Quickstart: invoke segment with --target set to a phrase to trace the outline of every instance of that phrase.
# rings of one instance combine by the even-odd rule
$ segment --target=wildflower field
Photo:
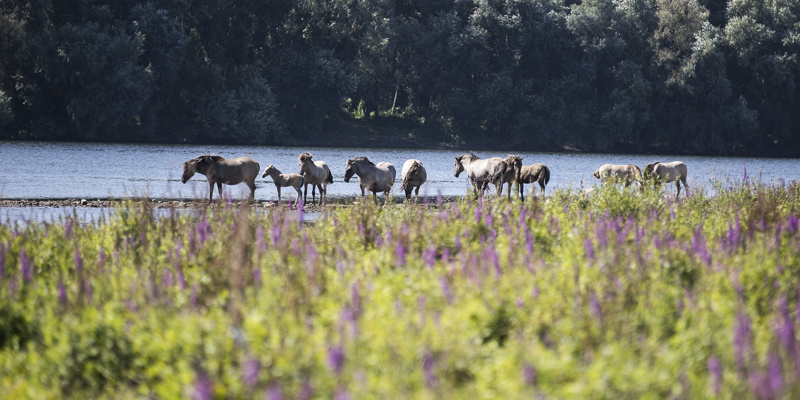
[[[466,199],[442,204],[377,206],[368,201],[329,210],[307,223],[300,211],[277,206],[267,211],[226,205],[156,216],[147,206],[127,204],[100,221],[63,220],[47,224],[0,225],[0,391],[4,398],[388,399],[673,398],[800,398],[800,297],[800,184],[718,186],[714,196],[698,191],[678,201],[660,191],[633,192],[609,186],[587,195],[571,190],[556,191],[544,201],[510,202],[502,198]]]

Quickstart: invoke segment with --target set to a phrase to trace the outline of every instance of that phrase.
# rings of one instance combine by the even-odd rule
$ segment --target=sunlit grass
[[[54,223],[0,226],[0,391],[11,398],[187,398],[530,398],[539,394],[554,398],[719,398],[798,397],[800,356],[796,334],[798,327],[800,184],[773,186],[748,183],[718,188],[712,197],[699,190],[678,201],[655,190],[635,191],[605,186],[588,195],[575,191],[556,191],[545,201],[510,202],[492,197],[444,203],[434,207],[361,203],[328,211],[308,224],[300,211],[281,207],[257,212],[237,205],[217,206],[190,213],[155,214],[148,207],[126,204],[110,217],[89,225],[70,218]]]

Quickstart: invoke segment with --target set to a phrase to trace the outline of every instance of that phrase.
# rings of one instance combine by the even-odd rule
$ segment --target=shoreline
[[[12,199],[0,199],[0,208],[18,208],[31,207],[54,208],[108,208],[121,206],[127,203],[150,208],[163,209],[175,208],[180,209],[200,209],[210,206],[209,202],[204,199],[145,198],[97,198],[93,199],[59,198],[14,198]],[[320,211],[330,208],[346,207],[358,202],[362,198],[358,196],[338,196],[329,198],[327,206],[316,204],[304,204],[303,208],[307,211]],[[294,201],[283,199],[280,204],[275,200],[256,200],[253,206],[261,208],[283,207],[294,208]],[[404,196],[393,196],[389,199],[389,204],[404,204],[406,201]],[[427,207],[437,207],[437,196],[427,196]],[[464,196],[442,196],[442,203],[450,203]],[[239,200],[225,199],[222,204],[232,204],[238,206],[247,200]],[[419,205],[425,204],[424,199],[421,195]],[[382,196],[378,196],[378,203],[383,204]],[[215,199],[213,205],[220,205],[219,200]]]

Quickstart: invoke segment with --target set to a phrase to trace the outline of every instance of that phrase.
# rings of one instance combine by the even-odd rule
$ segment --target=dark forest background
[[[304,143],[329,144],[335,137],[361,131],[366,135],[386,129],[427,143],[546,150],[570,148],[595,151],[673,151],[699,154],[800,155],[800,0],[287,0],[0,0],[0,139],[199,143],[283,144]]]

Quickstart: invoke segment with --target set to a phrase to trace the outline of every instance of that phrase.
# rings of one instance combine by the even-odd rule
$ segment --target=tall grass
[[[718,187],[713,198],[698,190],[679,202],[651,189],[641,193],[604,187],[589,196],[573,191],[558,191],[545,201],[509,202],[502,199],[464,200],[428,208],[400,205],[377,207],[369,201],[326,212],[312,223],[303,222],[302,211],[278,208],[263,212],[227,205],[157,218],[149,208],[127,203],[112,217],[90,225],[70,217],[55,223],[0,226],[0,392],[10,398],[299,398],[529,398],[539,395],[555,398],[797,398],[800,394],[799,302],[800,279],[800,184],[773,186],[746,183],[730,188]]]

